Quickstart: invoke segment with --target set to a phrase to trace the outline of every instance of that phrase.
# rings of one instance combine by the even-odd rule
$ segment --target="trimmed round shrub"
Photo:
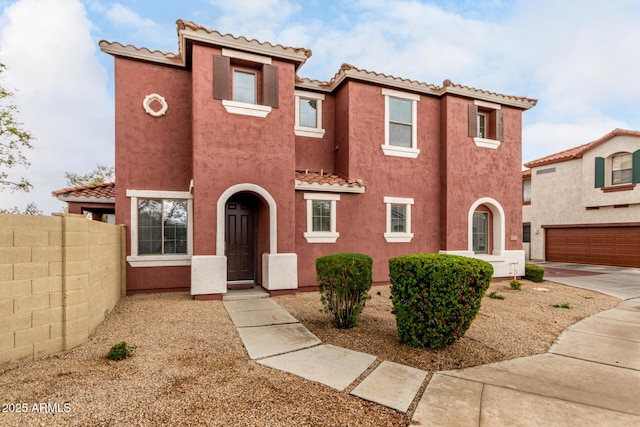
[[[494,268],[486,261],[454,255],[434,254],[418,254],[389,259],[392,299],[399,340],[413,347],[436,348],[452,344],[464,335],[479,310],[482,297],[490,284]]]
[[[360,315],[367,301],[371,297],[368,293],[371,287],[372,279],[372,259],[366,255],[354,253],[341,253],[316,258],[316,264],[317,280],[325,312],[333,314],[334,318],[333,324],[339,328],[350,328],[356,326]]]
[[[530,280],[534,282],[542,282],[544,275],[544,268],[540,266],[533,264],[525,263],[525,278]]]

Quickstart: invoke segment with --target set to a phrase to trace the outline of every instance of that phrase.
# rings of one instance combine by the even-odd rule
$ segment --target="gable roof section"
[[[187,62],[185,55],[187,41],[190,40],[233,49],[277,58],[295,63],[297,69],[312,55],[310,50],[303,48],[288,47],[278,44],[274,45],[268,42],[261,42],[255,39],[250,40],[244,37],[236,37],[230,34],[224,34],[189,21],[177,20],[177,27],[179,50],[177,54],[148,49],[144,47],[138,48],[131,45],[123,45],[118,42],[100,41],[99,46],[103,52],[116,56],[122,56],[142,60],[181,67],[185,67]]]
[[[348,180],[337,175],[324,173],[323,171],[317,172],[312,172],[308,171],[296,171],[295,176],[295,190],[312,191],[339,192],[346,193],[364,193],[366,188],[361,180]]]
[[[104,183],[92,185],[75,187],[58,190],[52,192],[52,195],[58,199],[65,202],[80,202],[103,203],[115,203],[115,182],[110,182],[108,183]]]
[[[543,157],[524,164],[525,167],[530,168],[576,159],[580,158],[588,151],[611,139],[616,136],[631,136],[640,137],[640,131],[636,131],[621,129],[614,129],[613,131],[594,141]]]

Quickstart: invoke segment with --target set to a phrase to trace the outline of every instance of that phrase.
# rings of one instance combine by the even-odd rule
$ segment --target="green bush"
[[[534,282],[542,282],[544,275],[544,268],[533,264],[525,263],[525,278]]]
[[[521,290],[522,286],[521,282],[520,282],[517,280],[511,280],[509,283],[512,290]]]
[[[334,325],[339,328],[350,328],[355,326],[367,300],[371,297],[368,293],[371,287],[372,279],[372,259],[367,255],[352,253],[341,253],[317,258],[316,263],[317,280],[325,312],[333,314],[334,318]]]
[[[125,341],[122,341],[114,345],[113,345],[109,352],[107,353],[106,358],[110,360],[121,360],[132,356],[137,346],[131,346],[127,345]]]
[[[481,260],[452,255],[428,254],[420,254],[393,258],[389,260],[393,309],[395,315],[399,340],[411,346],[436,348],[452,344],[464,335],[479,310],[482,297],[489,286],[493,273],[493,267],[487,262]]]

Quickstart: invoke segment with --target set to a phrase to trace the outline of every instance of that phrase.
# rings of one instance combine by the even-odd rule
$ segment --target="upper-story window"
[[[229,113],[247,115],[264,118],[270,113],[272,108],[278,108],[278,67],[272,65],[272,58],[228,49],[222,49],[222,55],[213,55],[213,98],[222,100],[222,104]]]
[[[257,82],[256,73],[254,72],[238,69],[233,69],[233,100],[239,102],[254,104],[257,104]]]
[[[322,138],[325,132],[322,121],[322,107],[325,96],[321,94],[296,90],[295,93],[295,134],[299,136]]]
[[[382,89],[382,93],[385,98],[385,140],[382,148],[385,155],[412,158],[416,158],[420,152],[417,146],[417,102],[421,99],[418,95],[387,89]]]
[[[635,184],[640,183],[640,149],[632,153],[626,152],[616,153],[606,158],[602,157],[595,157],[595,188],[601,188],[604,192],[613,191],[620,191],[626,189],[631,190],[635,188]],[[613,186],[619,186],[614,189]]]
[[[504,134],[503,113],[500,105],[483,101],[475,100],[473,104],[469,105],[468,129],[469,136],[474,138],[474,142],[477,146],[481,147],[497,149],[504,138]]]
[[[632,154],[626,153],[612,156],[611,161],[612,162],[611,167],[612,174],[611,175],[611,181],[612,185],[624,184],[632,182]]]

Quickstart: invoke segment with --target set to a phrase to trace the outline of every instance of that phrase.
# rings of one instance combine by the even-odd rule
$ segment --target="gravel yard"
[[[1,413],[1,425],[71,425],[75,426],[164,425],[218,425],[407,426],[416,403],[404,414],[264,366],[249,360],[235,329],[220,302],[194,301],[185,293],[130,295],[122,300],[86,343],[72,350],[37,360],[0,366],[0,393],[3,411],[16,404],[25,404],[28,413]],[[378,363],[386,359],[428,371],[428,378],[436,371],[467,367],[546,352],[554,340],[565,328],[583,318],[617,305],[620,300],[597,293],[547,282],[540,284],[523,280],[522,292],[511,290],[507,281],[493,283],[487,293],[494,291],[505,296],[504,301],[484,297],[480,312],[466,335],[451,347],[438,350],[413,349],[398,342],[391,307],[389,286],[374,286],[358,326],[348,331],[331,328],[329,315],[320,312],[321,306],[317,291],[273,298],[324,342],[376,355]],[[138,347],[133,357],[119,362],[108,361],[104,356],[112,345],[123,340]],[[61,412],[37,413],[42,403]],[[572,309],[552,308],[554,304],[568,303]],[[545,293],[533,288],[547,288]]]

